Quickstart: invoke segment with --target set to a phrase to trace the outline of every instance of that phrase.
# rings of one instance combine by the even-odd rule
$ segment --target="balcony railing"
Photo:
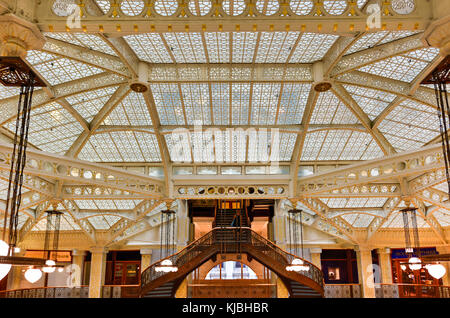
[[[450,286],[443,286],[419,284],[375,284],[375,292],[376,298],[450,298]],[[363,297],[361,286],[360,284],[325,284],[325,298],[359,298]]]

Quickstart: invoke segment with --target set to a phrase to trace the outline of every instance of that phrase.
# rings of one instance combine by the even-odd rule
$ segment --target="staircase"
[[[323,275],[321,270],[307,261],[303,260],[309,266],[309,270],[304,272],[297,272],[287,271],[286,268],[296,256],[288,253],[247,227],[231,228],[228,211],[221,211],[224,217],[222,221],[217,218],[216,227],[211,231],[189,245],[181,251],[166,258],[171,260],[173,264],[178,267],[178,271],[169,273],[159,272],[155,270],[160,261],[148,267],[141,275],[141,283],[140,296],[152,298],[157,297],[174,297],[176,291],[183,280],[188,274],[219,253],[246,253],[274,272],[282,279],[289,291],[291,297],[323,297],[324,291]],[[218,225],[227,225],[221,227]]]

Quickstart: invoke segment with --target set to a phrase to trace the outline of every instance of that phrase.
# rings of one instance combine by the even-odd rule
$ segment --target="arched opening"
[[[205,280],[213,280],[217,279],[221,280],[242,279],[258,279],[257,274],[247,265],[237,261],[225,261],[213,267],[208,273],[205,278]]]

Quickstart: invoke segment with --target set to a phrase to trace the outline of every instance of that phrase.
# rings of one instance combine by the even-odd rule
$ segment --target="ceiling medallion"
[[[320,82],[314,86],[314,90],[318,92],[323,92],[327,91],[332,87],[331,83],[327,82]]]
[[[130,84],[130,88],[135,92],[140,93],[145,93],[148,89],[149,88],[145,85],[141,83],[137,82]]]

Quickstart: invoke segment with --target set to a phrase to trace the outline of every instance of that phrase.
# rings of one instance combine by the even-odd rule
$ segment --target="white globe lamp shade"
[[[419,258],[415,257],[411,257],[409,260],[409,268],[412,270],[417,270],[421,269],[422,265],[421,264],[421,260]]]
[[[8,274],[10,270],[12,265],[10,264],[0,264],[0,280],[1,280]],[[0,241],[0,256],[7,256],[8,254],[9,247],[8,244],[1,240]]]
[[[58,269],[59,274],[60,272],[61,274],[64,270],[64,268],[60,267]]]
[[[38,281],[42,276],[42,274],[41,270],[32,268],[31,268],[27,270],[24,275],[27,281],[33,284],[34,283]]]
[[[406,265],[400,265],[402,271],[406,271],[407,268]]]
[[[446,271],[445,267],[441,264],[430,264],[432,265],[427,265],[426,268],[431,276],[435,278],[435,279],[439,279],[443,277],[446,273]]]
[[[46,266],[42,268],[42,271],[46,273],[52,273],[54,272],[56,268],[54,266],[56,265],[55,261],[51,260],[47,260],[45,264],[46,264]]]

